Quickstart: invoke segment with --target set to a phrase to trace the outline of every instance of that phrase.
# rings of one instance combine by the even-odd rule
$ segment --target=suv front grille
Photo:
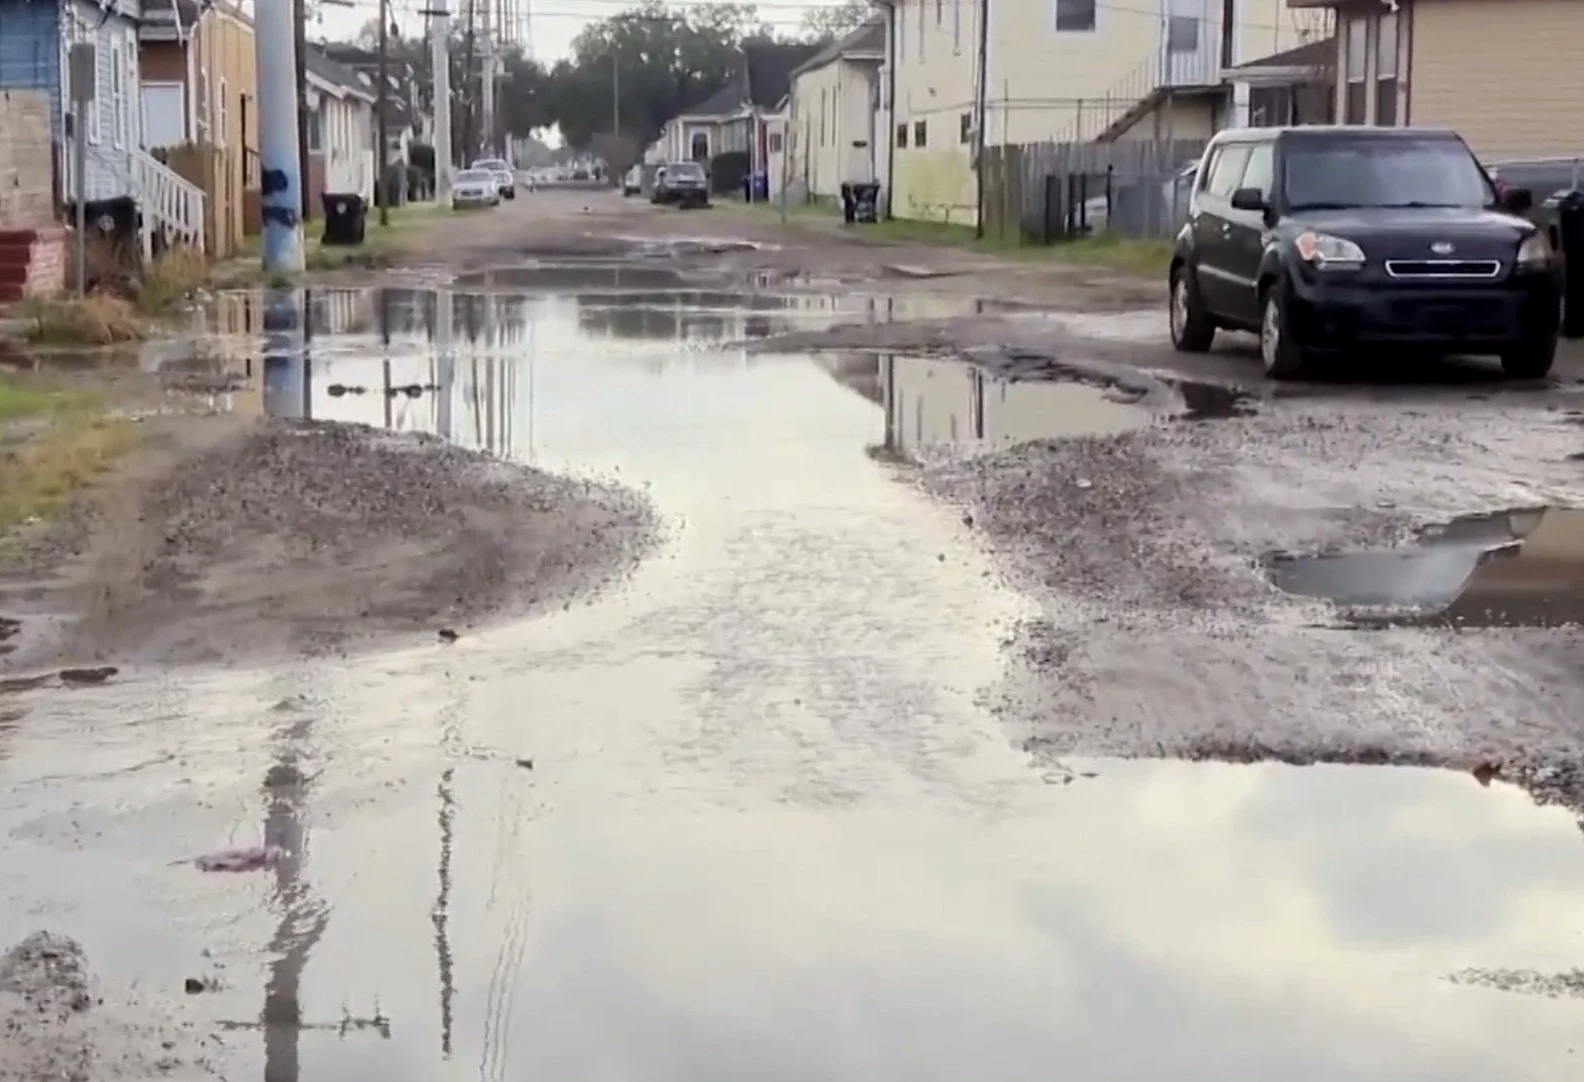
[[[1387,273],[1391,278],[1404,279],[1493,279],[1501,275],[1502,263],[1497,260],[1387,260],[1384,265]]]

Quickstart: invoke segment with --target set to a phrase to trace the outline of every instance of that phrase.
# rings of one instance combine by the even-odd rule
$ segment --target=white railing
[[[205,246],[205,193],[201,188],[191,183],[140,148],[131,151],[134,193],[143,214],[145,238],[150,238],[154,231],[164,231],[167,242],[183,244],[202,252]]]

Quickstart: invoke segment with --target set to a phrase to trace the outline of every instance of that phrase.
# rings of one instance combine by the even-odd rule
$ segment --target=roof
[[[771,109],[789,92],[792,72],[824,48],[817,44],[795,44],[760,41],[745,41],[740,48],[745,58],[748,86],[747,100],[759,107]]]
[[[883,57],[885,41],[885,28],[883,20],[876,19],[864,23],[849,33],[824,47],[791,71],[792,76],[821,67],[844,55],[873,53],[876,57]]]
[[[305,56],[305,66],[308,74],[335,88],[372,102],[374,98],[374,88],[360,75],[346,66],[332,59],[317,45],[308,45]]]
[[[1328,37],[1310,43],[1243,63],[1227,70],[1236,71],[1272,68],[1327,67],[1335,65],[1337,54],[1336,38]]]
[[[746,99],[743,76],[739,73],[730,79],[727,85],[698,105],[682,110],[678,115],[682,117],[721,118],[734,116],[742,110]]]

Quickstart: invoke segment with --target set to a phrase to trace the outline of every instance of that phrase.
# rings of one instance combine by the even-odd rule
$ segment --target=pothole
[[[1423,531],[1414,544],[1396,548],[1307,556],[1272,554],[1264,562],[1274,585],[1289,593],[1333,602],[1357,626],[1554,627],[1584,623],[1584,510],[1555,507],[1469,515]]]

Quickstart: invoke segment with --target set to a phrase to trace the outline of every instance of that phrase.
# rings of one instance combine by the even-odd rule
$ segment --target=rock
[[[458,632],[450,628],[441,628],[438,632],[438,637],[441,642],[449,644],[457,641],[459,637]]]

